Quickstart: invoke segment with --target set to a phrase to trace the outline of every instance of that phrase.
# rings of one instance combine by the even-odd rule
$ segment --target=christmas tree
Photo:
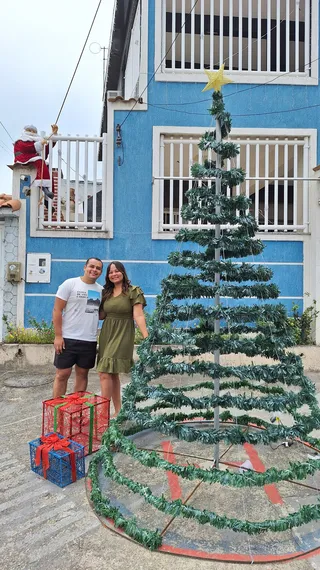
[[[214,88],[210,113],[216,120],[215,128],[205,133],[198,145],[202,151],[212,150],[203,164],[194,164],[191,169],[195,183],[187,192],[187,202],[180,211],[185,226],[176,234],[176,241],[190,248],[172,252],[167,259],[173,270],[163,282],[149,337],[139,348],[139,361],[133,369],[132,382],[125,388],[122,411],[104,436],[103,446],[91,463],[92,500],[98,513],[110,518],[131,537],[155,550],[162,544],[162,533],[157,529],[145,528],[134,518],[127,518],[102,490],[97,471],[102,468],[104,476],[143,498],[145,503],[168,515],[192,519],[201,525],[208,524],[218,529],[227,529],[252,535],[270,531],[284,531],[320,518],[320,504],[305,505],[285,516],[263,520],[250,520],[218,514],[212,510],[196,508],[179,499],[169,500],[163,493],[157,494],[146,484],[118,469],[115,450],[148,469],[156,469],[172,473],[183,480],[221,485],[221,494],[227,487],[236,488],[243,494],[249,488],[260,488],[268,484],[291,480],[301,481],[320,470],[320,460],[289,461],[285,468],[271,466],[264,471],[220,469],[220,445],[270,445],[284,441],[287,447],[297,441],[304,441],[318,448],[320,442],[309,434],[320,425],[320,414],[313,385],[304,374],[301,358],[288,350],[293,343],[285,308],[275,300],[279,293],[277,286],[271,282],[272,272],[268,268],[241,260],[263,252],[263,243],[255,238],[257,223],[250,213],[251,200],[243,194],[235,195],[232,190],[245,181],[245,172],[240,168],[226,169],[226,161],[234,159],[239,152],[237,145],[227,139],[231,129],[231,118],[225,108],[220,86],[230,81],[223,75],[223,67],[216,73],[208,72],[209,82],[207,88]],[[164,459],[159,451],[139,448],[129,436],[147,429],[186,442],[195,442],[205,445],[213,461],[208,469],[192,464],[180,464]],[[269,364],[230,365],[221,362],[220,356],[238,353],[253,358],[258,355],[269,359]],[[188,382],[173,387],[156,381],[169,375],[191,379],[197,373],[203,380],[195,384]],[[277,419],[282,413],[291,418],[287,426]],[[202,356],[207,353],[214,354],[214,362]],[[184,268],[179,274],[174,272],[175,267]],[[258,410],[257,415],[249,415],[251,410]],[[153,346],[161,343],[162,347],[155,350]],[[197,395],[201,389],[206,395]]]

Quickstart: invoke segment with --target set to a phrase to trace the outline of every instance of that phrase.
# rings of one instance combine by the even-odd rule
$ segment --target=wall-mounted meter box
[[[7,281],[13,282],[17,283],[21,281],[21,263],[19,262],[8,262],[7,265]]]
[[[47,253],[28,253],[27,256],[26,282],[31,283],[50,283],[51,275],[51,254]]]

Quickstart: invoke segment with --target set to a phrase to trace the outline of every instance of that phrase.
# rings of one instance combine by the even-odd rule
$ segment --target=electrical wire
[[[121,127],[122,127],[138,103],[149,86],[151,82],[160,68],[163,62],[166,58],[172,47],[181,33],[186,24],[186,17],[185,20],[181,27],[179,31],[176,35],[170,46],[152,75],[151,76],[146,86],[135,102],[133,106],[129,111],[122,122],[120,126]],[[199,1],[200,0],[196,0],[192,7],[190,11],[187,15],[189,16],[194,10]]]
[[[274,111],[264,111],[262,115],[271,115],[276,114],[289,113],[309,109],[320,107],[320,104],[316,104],[312,105],[309,105],[302,107],[290,109],[281,109]],[[170,112],[175,112],[189,115],[202,116],[207,116],[207,113],[194,112],[190,111],[186,111],[178,109],[171,109],[173,108],[168,109],[162,106],[167,104],[158,105],[150,103],[147,104],[152,107],[156,108]],[[233,117],[246,117],[261,116],[261,112],[259,113],[250,113],[236,114],[232,114]]]
[[[2,122],[0,120],[0,124],[7,134],[11,140],[13,143],[14,141],[10,134]]]
[[[61,114],[63,108],[69,93],[72,84],[78,68],[83,54],[86,46],[93,26],[95,21],[102,2],[102,0],[99,0],[99,2],[95,13],[88,32],[85,42],[82,49],[77,63],[71,79],[67,90],[61,106],[54,124],[57,124]]]
[[[146,86],[135,102],[133,106],[124,119],[120,126],[124,126],[123,125],[142,97],[154,77],[176,41],[181,33],[186,24],[186,18],[185,21],[178,32],[158,66],[150,78]],[[261,87],[265,86],[285,76],[293,73],[291,70],[280,74],[263,83],[254,85],[251,87],[225,95],[225,98],[232,96]],[[212,100],[208,98],[196,101],[179,103],[160,103],[160,105],[171,106],[177,105],[179,106],[195,104]],[[241,51],[235,52],[224,59],[224,63],[233,57],[248,50],[248,46],[245,46]],[[287,20],[283,19],[269,30],[271,32],[284,22]],[[309,67],[313,63],[319,60],[319,58],[317,58],[304,65],[304,68]],[[190,15],[196,6],[198,0],[197,0],[190,11],[186,16]],[[204,115],[204,113],[199,113],[185,112],[185,114]],[[235,116],[254,116],[254,114],[249,114],[247,115],[232,115]],[[267,32],[260,37],[262,39],[267,36],[268,32]],[[157,103],[152,104],[148,102],[148,105],[156,107]],[[294,9],[290,12],[289,17],[296,10]],[[258,42],[258,39],[251,43],[253,45]],[[309,108],[310,107],[305,107],[301,109]],[[264,113],[268,115],[272,113]],[[259,113],[255,115],[262,115]],[[288,113],[289,111],[283,111]]]

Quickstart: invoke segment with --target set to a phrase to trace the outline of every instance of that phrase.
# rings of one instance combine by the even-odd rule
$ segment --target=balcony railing
[[[246,172],[246,179],[244,183],[231,189],[227,188],[227,196],[243,194],[252,200],[250,211],[256,219],[260,231],[269,232],[309,232],[309,183],[310,161],[310,140],[308,136],[270,136],[258,136],[229,137],[232,141],[239,145],[239,154],[236,159],[226,161],[225,168],[240,167]],[[190,167],[194,162],[203,164],[206,159],[215,161],[215,155],[212,150],[202,151],[198,148],[199,137],[160,135],[160,154],[159,175],[154,177],[159,194],[159,232],[173,232],[184,226],[203,227],[200,219],[196,224],[185,221],[181,215],[181,208],[187,201],[186,191],[194,185],[213,184],[215,180],[207,181],[197,181],[191,178]]]
[[[317,22],[313,26],[317,9],[316,0],[200,0],[192,12],[193,0],[162,0],[162,30],[161,47],[162,73],[182,71],[202,72],[206,69],[218,69],[223,62],[227,71],[257,74],[293,74],[297,76],[311,77],[312,61],[311,46],[315,45]]]
[[[45,198],[39,193],[37,229],[64,229],[88,231],[93,230],[99,230],[106,231],[106,177],[107,152],[106,133],[102,137],[52,136],[49,142],[49,167],[54,195],[53,200]],[[102,162],[98,162],[98,153],[99,145],[102,145]]]

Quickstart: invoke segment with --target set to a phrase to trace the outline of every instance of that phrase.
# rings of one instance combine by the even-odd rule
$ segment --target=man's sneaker
[[[54,197],[54,193],[47,188],[48,187],[44,187],[42,188],[44,195],[51,199],[55,198]]]

